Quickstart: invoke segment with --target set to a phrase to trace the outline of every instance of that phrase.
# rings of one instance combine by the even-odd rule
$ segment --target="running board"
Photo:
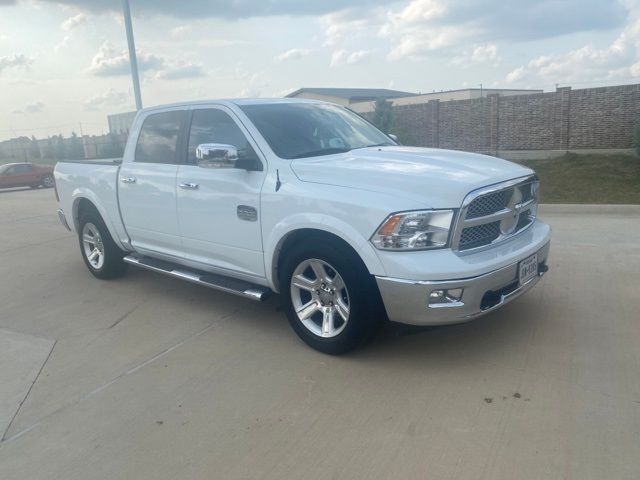
[[[241,280],[216,274],[208,273],[190,269],[165,261],[147,257],[130,254],[124,257],[123,261],[130,264],[153,271],[191,282],[203,286],[248,298],[257,301],[264,301],[272,292],[269,288]]]

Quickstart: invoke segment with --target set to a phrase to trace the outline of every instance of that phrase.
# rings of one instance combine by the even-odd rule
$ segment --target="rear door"
[[[186,116],[186,109],[173,109],[155,113],[151,112],[143,119],[138,131],[132,131],[130,135],[137,135],[136,145],[128,145],[118,179],[118,193],[122,217],[133,247],[141,253],[159,254],[170,257],[181,257],[183,252],[178,223],[176,205],[176,178],[178,166],[178,153]]]
[[[178,214],[186,253],[189,259],[210,267],[258,277],[264,277],[264,268],[260,214],[260,191],[265,178],[266,165],[254,141],[232,111],[224,106],[194,107],[186,138],[188,143],[185,163],[179,167],[177,185]],[[217,165],[213,162],[197,162],[196,149],[199,144],[217,144],[234,146],[238,152],[238,160],[234,167],[226,164]]]

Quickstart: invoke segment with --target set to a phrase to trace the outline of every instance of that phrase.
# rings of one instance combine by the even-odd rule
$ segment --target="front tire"
[[[355,253],[339,242],[331,239],[323,239],[314,245],[301,244],[294,247],[288,252],[281,266],[280,286],[289,323],[298,336],[311,347],[324,353],[333,354],[342,354],[354,349],[369,339],[379,324],[382,316],[382,308],[377,289],[372,277]]]
[[[102,279],[112,279],[123,275],[127,268],[127,264],[122,259],[125,254],[114,242],[104,222],[98,213],[94,211],[89,211],[82,214],[79,223],[79,244],[83,260],[91,273],[96,277]]]

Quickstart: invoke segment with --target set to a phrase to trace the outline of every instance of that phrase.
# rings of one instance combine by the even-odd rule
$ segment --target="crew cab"
[[[402,146],[349,109],[319,101],[295,99],[244,99],[183,103],[140,110],[133,122],[123,158],[98,162],[59,162],[55,169],[60,221],[77,234],[82,257],[91,274],[104,280],[122,275],[129,264],[259,301],[276,291],[281,295],[291,327],[310,346],[326,353],[342,353],[355,347],[368,338],[382,319],[421,326],[463,322],[497,309],[533,287],[546,271],[551,228],[536,218],[539,184],[533,170],[498,158],[465,152]]]

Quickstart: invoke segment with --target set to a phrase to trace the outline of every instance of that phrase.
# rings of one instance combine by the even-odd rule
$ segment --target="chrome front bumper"
[[[504,267],[476,277],[452,280],[434,281],[419,281],[381,277],[376,277],[377,282],[389,319],[396,322],[415,325],[437,325],[463,322],[488,313],[498,308],[533,288],[548,269],[546,262],[550,243],[546,244],[536,252],[538,256],[538,275],[522,285],[518,285],[518,265],[525,257]],[[429,306],[429,295],[435,289],[456,289],[464,288],[463,295],[459,302]]]

